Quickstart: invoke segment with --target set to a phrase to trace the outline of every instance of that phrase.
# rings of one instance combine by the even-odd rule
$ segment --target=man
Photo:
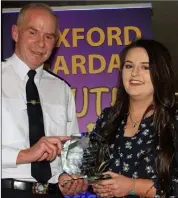
[[[48,59],[51,54],[57,40],[58,34],[58,24],[57,17],[47,5],[39,3],[33,3],[27,5],[21,10],[17,21],[17,25],[13,25],[12,30],[12,37],[15,42],[15,53],[2,64],[2,182],[2,197],[14,198],[25,197],[23,198],[37,197],[35,196],[48,198],[59,197],[63,197],[63,194],[73,195],[83,191],[87,188],[87,182],[82,180],[73,181],[62,188],[61,181],[72,178],[63,171],[62,164],[60,155],[63,143],[70,139],[71,133],[79,133],[75,110],[74,99],[70,88],[65,82],[43,69],[44,62]]]

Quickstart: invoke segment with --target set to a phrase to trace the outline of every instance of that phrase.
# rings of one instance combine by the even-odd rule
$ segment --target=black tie
[[[29,78],[26,85],[27,108],[29,124],[29,133],[30,147],[31,147],[36,143],[38,142],[41,137],[45,136],[43,119],[42,107],[41,109],[39,94],[36,86],[34,82],[34,77],[36,73],[36,71],[34,70],[30,70],[27,75],[29,76]],[[51,178],[51,170],[49,161],[42,161],[40,162],[32,162],[31,165],[31,174],[38,182],[45,183]]]

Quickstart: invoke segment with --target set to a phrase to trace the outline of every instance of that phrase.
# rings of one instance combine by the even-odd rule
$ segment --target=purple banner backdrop
[[[137,7],[106,9],[90,9],[82,10],[78,9],[68,10],[59,10],[55,12],[59,18],[60,39],[57,44],[51,59],[51,70],[59,76],[65,79],[71,86],[75,97],[78,119],[81,132],[91,131],[98,116],[103,108],[111,105],[114,101],[114,94],[116,90],[117,81],[120,64],[120,53],[122,49],[137,37],[152,38],[151,17],[152,14],[151,7],[147,7]],[[16,23],[17,13],[9,13],[3,13],[2,17],[3,29],[3,59],[11,56],[13,51],[11,35],[11,26]],[[85,193],[73,197],[75,198],[83,197],[94,198],[97,196],[96,195]]]

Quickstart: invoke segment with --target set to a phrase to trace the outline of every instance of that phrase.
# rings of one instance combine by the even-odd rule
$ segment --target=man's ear
[[[15,42],[18,42],[19,32],[18,26],[17,25],[13,25],[12,28],[12,37]]]
[[[56,45],[59,39],[60,33],[59,29],[57,29],[56,32]]]

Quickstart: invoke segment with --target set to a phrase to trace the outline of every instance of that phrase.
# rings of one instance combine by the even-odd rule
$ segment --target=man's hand
[[[78,179],[77,178],[81,177],[78,175],[73,175],[69,176],[68,174],[64,174],[60,176],[58,181],[59,187],[61,191],[63,194],[64,195],[73,195],[81,193],[87,189],[88,187],[88,182],[86,180],[82,179]],[[62,185],[63,181],[65,181],[66,180],[70,180],[72,181],[66,184]],[[78,180],[73,180],[72,178],[74,178],[76,179]]]
[[[62,142],[64,142],[71,139],[69,136],[49,136],[44,136],[34,145],[30,148],[23,150],[20,151],[17,157],[17,164],[22,164],[29,163],[37,161],[41,161],[45,160],[50,161],[54,160],[56,157],[56,156],[60,154],[62,149]]]

